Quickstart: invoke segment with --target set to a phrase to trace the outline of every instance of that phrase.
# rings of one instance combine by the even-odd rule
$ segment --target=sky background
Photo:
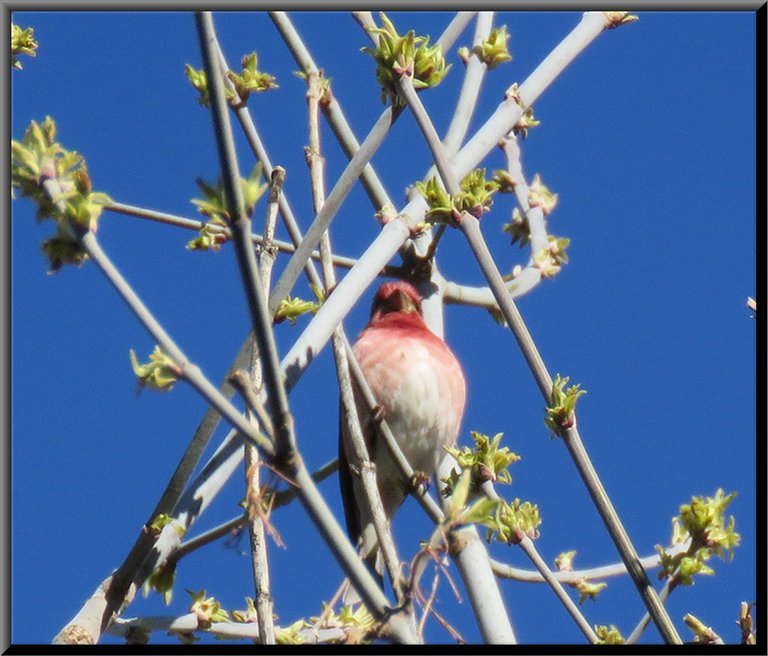
[[[680,618],[689,611],[734,643],[739,604],[756,598],[756,494],[755,437],[755,319],[744,303],[756,294],[755,283],[755,15],[750,13],[647,13],[637,23],[600,35],[533,105],[540,124],[522,144],[524,169],[529,180],[538,172],[561,200],[549,223],[551,233],[571,238],[570,264],[519,301],[519,307],[550,371],[569,376],[589,391],[579,404],[579,426],[588,451],[638,551],[647,556],[671,537],[671,519],[692,496],[737,491],[730,509],[743,542],[730,564],[713,558],[716,575],[674,592],[667,606],[684,639],[692,638]],[[169,394],[137,393],[127,351],[146,357],[155,343],[91,263],[50,276],[39,248],[54,224],[36,224],[31,202],[19,197],[12,204],[12,642],[48,643],[128,552],[205,410],[204,400],[182,383]],[[29,121],[54,116],[60,143],[85,155],[95,188],[117,201],[195,218],[196,178],[216,179],[218,163],[210,119],[184,75],[184,63],[203,67],[192,13],[22,13],[13,22],[35,28],[39,53],[12,76],[12,138],[20,139]],[[464,365],[470,390],[460,443],[470,444],[469,431],[505,432],[505,443],[523,459],[512,467],[513,485],[499,493],[538,503],[543,521],[537,547],[549,564],[562,550],[577,549],[576,568],[617,562],[617,555],[562,443],[550,437],[543,423],[543,401],[510,333],[481,310],[448,305],[445,337]],[[183,350],[218,385],[249,328],[232,248],[212,254],[184,249],[193,232],[105,212],[98,233],[102,246]],[[220,13],[214,18],[230,67],[256,49],[260,68],[275,75],[281,88],[251,98],[249,106],[272,159],[289,171],[285,191],[303,230],[311,221],[311,199],[302,147],[307,143],[305,85],[266,13]],[[358,50],[369,41],[347,13],[316,12],[291,14],[318,65],[324,68],[360,142],[382,111],[372,59]],[[270,547],[276,613],[283,625],[319,613],[343,575],[296,502],[272,518],[287,548]],[[242,608],[253,591],[249,559],[220,541],[182,560],[170,609],[155,595],[135,600],[124,616],[187,612],[186,588],[205,589],[228,609]],[[578,22],[579,13],[499,13],[495,24],[507,24],[514,60],[487,75],[472,128],[477,129],[495,109],[511,82],[521,82]],[[300,449],[311,470],[336,456],[338,398],[330,346],[315,360],[290,396]],[[546,586],[507,581],[500,583],[518,639],[525,643],[581,643],[583,637]],[[431,157],[407,111],[372,161],[391,196],[402,208],[405,188],[427,170]],[[358,186],[343,205],[331,229],[336,252],[357,258],[380,230],[365,194]],[[614,624],[627,636],[645,611],[628,578],[622,576],[583,609],[592,624]],[[440,133],[447,128],[463,74],[455,47],[472,44],[472,25],[447,55],[454,68],[441,86],[421,95]],[[500,229],[510,218],[512,198],[501,196],[483,221],[483,229],[502,273],[528,258]],[[447,231],[437,261],[447,279],[479,286],[483,279],[460,233]],[[395,530],[402,557],[410,559],[431,530],[422,510],[410,499],[397,515]],[[470,643],[481,640],[466,598],[459,605],[443,580],[436,607]],[[242,476],[236,475],[189,535],[236,516],[243,493]],[[454,14],[391,13],[397,28],[438,37]],[[323,145],[330,188],[346,162],[323,122]],[[350,337],[365,326],[372,289],[344,321]],[[284,355],[310,319],[276,329],[280,355]],[[520,550],[493,544],[493,557],[531,569]],[[319,486],[333,509],[342,516],[335,475]],[[237,130],[241,171],[249,172],[254,161]],[[450,636],[431,620],[426,639],[450,643]],[[483,163],[490,171],[504,165],[498,150]],[[210,453],[229,429],[222,426],[211,441]],[[311,296],[302,278],[293,294]],[[657,643],[659,635],[650,627],[643,639]],[[262,203],[254,216],[257,228],[264,219]],[[176,641],[155,633],[155,643]],[[464,594],[454,565],[449,570]]]

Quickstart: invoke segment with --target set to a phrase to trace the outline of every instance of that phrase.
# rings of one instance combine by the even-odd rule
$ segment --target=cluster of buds
[[[41,124],[32,121],[20,141],[11,141],[11,185],[36,204],[38,221],[49,219],[57,223],[56,235],[42,243],[42,249],[51,264],[50,273],[56,272],[65,264],[81,264],[87,257],[81,246],[78,232],[96,231],[98,220],[105,205],[112,201],[107,194],[93,191],[85,160],[77,152],[67,150],[56,141],[56,124],[49,115]]]
[[[500,442],[504,433],[498,433],[492,438],[476,431],[470,431],[475,444],[474,448],[466,447],[444,447],[447,452],[455,459],[463,471],[471,471],[475,480],[475,488],[482,482],[489,481],[509,484],[513,481],[507,467],[521,459],[522,457],[510,451],[508,447],[501,447]],[[442,479],[447,485],[443,493],[447,496],[451,494],[458,480],[459,475],[454,469],[448,477]]]
[[[416,90],[437,86],[444,78],[451,66],[446,64],[439,44],[429,46],[429,36],[416,36],[413,30],[401,36],[385,13],[381,13],[380,16],[383,27],[372,30],[378,37],[377,47],[363,47],[361,51],[371,55],[376,63],[376,77],[382,89],[382,103],[389,99],[395,105],[401,104],[397,89],[397,81],[404,76],[410,77]]]
[[[726,525],[724,514],[725,509],[735,497],[735,492],[725,496],[723,489],[718,489],[713,497],[693,497],[690,504],[680,505],[680,514],[673,519],[673,529],[672,544],[681,544],[690,538],[690,544],[686,551],[671,555],[661,545],[656,546],[662,566],[658,576],[661,579],[670,577],[675,583],[686,586],[693,584],[693,577],[698,574],[711,575],[715,571],[705,563],[715,554],[723,559],[733,557],[733,549],[740,543],[740,536],[735,530],[735,519],[732,515]]]
[[[527,501],[523,502],[516,498],[510,503],[503,500],[497,502],[495,510],[489,521],[483,522],[488,530],[486,538],[489,543],[493,539],[506,544],[517,544],[525,537],[536,539],[539,535],[538,528],[541,522],[538,506]]]
[[[495,540],[505,544],[519,544],[525,537],[535,539],[539,536],[538,528],[541,523],[538,507],[534,504],[516,498],[510,503],[503,499],[493,499],[484,495],[467,506],[467,501],[470,495],[472,470],[466,469],[457,477],[446,506],[446,523],[451,525],[476,524],[483,526],[487,529],[486,538],[488,542]]]
[[[533,260],[533,265],[540,269],[542,277],[552,277],[561,271],[562,265],[569,261],[565,251],[570,243],[569,239],[547,234],[548,242],[547,246],[534,253]],[[543,183],[540,176],[536,174],[533,181],[528,190],[528,201],[530,208],[539,208],[545,218],[557,207],[558,195],[551,192]],[[512,220],[502,226],[502,231],[511,235],[511,244],[517,243],[521,248],[530,243],[530,227],[528,221],[516,206],[512,213]],[[507,171],[499,170],[495,172],[494,179],[500,191],[506,193],[514,192],[518,183]]]
[[[429,208],[426,214],[427,220],[432,223],[441,223],[454,224],[460,221],[462,214],[466,212],[478,218],[489,211],[493,203],[492,197],[499,189],[498,183],[494,180],[486,180],[484,168],[478,168],[466,175],[459,185],[461,190],[459,194],[451,195],[442,187],[434,175],[426,184],[416,181],[416,187],[428,203]]]
[[[243,68],[239,74],[231,70],[226,70],[226,77],[232,84],[225,89],[227,99],[232,107],[237,108],[245,105],[251,93],[262,92],[278,87],[275,81],[275,77],[270,74],[259,71],[257,66],[258,60],[256,51],[244,56],[241,62]],[[202,69],[196,69],[186,63],[185,68],[185,74],[193,86],[200,94],[198,100],[200,105],[208,107],[210,103],[210,97],[206,72]]]
[[[570,587],[574,588],[579,594],[579,604],[583,604],[588,599],[594,600],[601,591],[607,587],[607,583],[601,582],[594,583],[583,578],[577,581],[569,583]],[[573,561],[577,552],[573,550],[561,553],[554,561],[557,571],[573,571]]]

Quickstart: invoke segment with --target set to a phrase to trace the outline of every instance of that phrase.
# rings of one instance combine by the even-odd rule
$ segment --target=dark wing
[[[361,533],[360,520],[355,501],[355,496],[352,478],[352,474],[350,470],[343,439],[344,421],[343,408],[340,400],[339,407],[339,436],[338,447],[339,477],[340,489],[344,508],[347,531],[351,542],[356,545],[360,537]]]

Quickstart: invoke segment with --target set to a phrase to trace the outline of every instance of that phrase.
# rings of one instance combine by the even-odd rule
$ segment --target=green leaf
[[[459,476],[452,488],[450,497],[445,510],[446,517],[449,521],[456,520],[464,509],[469,495],[471,480],[471,473],[469,469],[465,469]]]
[[[510,451],[508,447],[501,447],[500,443],[504,433],[497,433],[493,438],[476,431],[470,431],[475,444],[474,448],[465,447],[445,447],[446,451],[452,455],[463,470],[471,470],[474,477],[506,484],[511,483],[512,479],[508,470],[508,466],[518,461],[522,458]]]
[[[477,524],[486,525],[493,520],[494,514],[497,506],[499,502],[484,496],[478,499],[466,508],[457,518],[457,523],[469,524],[473,523]]]
[[[557,204],[559,196],[551,192],[547,186],[543,183],[539,174],[535,174],[534,179],[529,188],[529,194],[528,199],[531,207],[541,207],[545,217],[553,211]]]
[[[252,623],[258,621],[258,613],[253,598],[247,597],[245,598],[247,607],[244,611],[235,610],[231,612],[232,620],[233,622],[242,623]]]
[[[683,620],[687,626],[691,629],[694,634],[694,643],[699,644],[709,644],[722,641],[715,631],[710,627],[706,625],[700,620],[692,614],[689,613],[683,616]]]
[[[306,642],[306,638],[299,632],[310,626],[302,619],[300,619],[288,626],[276,629],[275,634],[275,640],[277,644],[282,645],[304,644]]]
[[[515,125],[513,131],[515,135],[520,135],[523,140],[527,138],[529,129],[540,125],[541,121],[535,119],[532,107],[528,107],[523,113],[521,117]]]
[[[577,553],[577,550],[570,550],[566,552],[563,552],[556,557],[554,561],[556,567],[558,571],[573,571],[573,561]]]
[[[57,235],[41,243],[43,252],[50,262],[50,272],[55,273],[65,264],[80,265],[87,257],[71,228],[70,221],[86,230],[95,231],[104,206],[112,201],[106,193],[94,192],[84,159],[77,152],[66,150],[56,140],[56,124],[49,115],[41,124],[31,121],[20,141],[11,141],[11,185],[37,205],[37,220],[52,219],[57,223]],[[55,197],[51,197],[50,186],[46,187],[47,180],[55,180],[60,191]]]
[[[198,102],[201,106],[208,107],[210,104],[210,99],[205,69],[196,69],[189,64],[185,64],[185,74],[192,85],[199,93]]]
[[[67,236],[57,235],[57,236],[43,241],[41,244],[41,250],[50,263],[49,274],[54,274],[58,272],[63,265],[68,264],[79,266],[88,258],[87,254],[82,248],[79,242]]]

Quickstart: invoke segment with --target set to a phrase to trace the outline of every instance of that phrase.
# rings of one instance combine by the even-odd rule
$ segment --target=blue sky
[[[717,630],[727,642],[737,641],[738,603],[756,598],[756,491],[755,462],[755,321],[744,301],[756,293],[755,16],[750,13],[645,13],[637,23],[601,35],[533,105],[540,124],[521,145],[527,178],[538,172],[561,200],[549,223],[553,234],[570,237],[569,265],[518,302],[550,371],[569,376],[589,391],[579,405],[579,425],[588,450],[639,552],[647,556],[671,537],[671,519],[693,495],[713,495],[718,488],[739,493],[730,508],[743,541],[730,564],[715,560],[716,575],[674,592],[667,606],[685,640],[691,637],[680,618],[689,611]],[[137,393],[127,350],[147,355],[155,344],[90,262],[49,277],[38,244],[50,234],[50,224],[35,224],[32,204],[20,198],[12,202],[12,642],[48,642],[127,553],[205,410],[204,401],[182,384],[170,394]],[[195,218],[196,177],[215,179],[218,165],[210,118],[184,76],[184,63],[202,67],[192,13],[22,13],[13,22],[33,27],[41,48],[12,78],[12,136],[19,139],[30,120],[54,116],[62,144],[85,155],[94,186],[121,202]],[[523,458],[512,469],[514,484],[500,493],[538,503],[543,520],[537,546],[548,563],[566,549],[577,549],[577,568],[619,560],[564,448],[543,426],[543,401],[511,336],[480,309],[446,307],[446,337],[465,367],[470,389],[460,443],[469,444],[469,431],[504,432],[506,444]],[[249,327],[233,252],[197,253],[183,249],[191,232],[105,212],[98,233],[102,245],[159,320],[214,383],[219,384]],[[309,225],[312,205],[302,147],[307,143],[305,86],[269,18],[263,13],[216,13],[217,32],[233,69],[242,55],[257,50],[261,69],[276,75],[279,89],[251,98],[249,105],[273,161],[288,169],[286,192],[303,229]],[[315,12],[291,14],[317,63],[333,81],[333,90],[361,141],[382,111],[371,58],[359,52],[367,39],[348,14]],[[283,625],[318,613],[343,576],[297,503],[273,516],[287,549],[270,546],[277,613]],[[487,75],[472,128],[476,129],[491,114],[512,82],[521,82],[578,21],[579,13],[499,13],[495,24],[507,24],[514,60]],[[171,608],[155,597],[136,599],[125,616],[186,612],[185,588],[205,589],[232,610],[253,594],[249,560],[219,541],[181,562]],[[337,400],[331,352],[326,348],[290,395],[299,444],[310,469],[334,458],[337,438]],[[501,585],[520,642],[582,642],[581,635],[546,587],[507,581]],[[403,206],[405,187],[425,173],[431,158],[407,112],[396,124],[373,162],[391,197]],[[336,251],[357,258],[380,229],[361,187],[346,200],[331,229]],[[584,610],[592,624],[615,624],[627,636],[644,611],[628,579],[611,579],[607,590]],[[461,234],[449,230],[440,244],[437,261],[446,278],[479,286],[483,279]],[[483,220],[483,231],[503,273],[528,257],[501,232],[513,205],[505,196]],[[454,67],[442,86],[421,95],[440,132],[447,128],[463,70],[453,48],[448,56]],[[417,504],[408,501],[396,518],[395,531],[403,557],[411,557],[430,529]],[[480,640],[466,599],[458,605],[445,581],[440,586],[438,608],[468,641]],[[192,533],[236,516],[243,488],[236,475]],[[437,37],[453,14],[391,13],[396,26]],[[329,186],[346,163],[328,128],[322,125]],[[372,290],[352,310],[344,326],[354,336],[366,322]],[[285,354],[309,319],[277,328],[279,352]],[[521,551],[494,544],[494,557],[529,568]],[[341,518],[336,476],[320,487]],[[249,172],[254,160],[237,133],[241,169]],[[432,621],[426,638],[447,642],[451,638]],[[495,152],[483,164],[492,171],[504,164]],[[456,45],[471,45],[472,27]],[[302,279],[294,293],[311,295]],[[152,642],[174,641],[156,634]]]

